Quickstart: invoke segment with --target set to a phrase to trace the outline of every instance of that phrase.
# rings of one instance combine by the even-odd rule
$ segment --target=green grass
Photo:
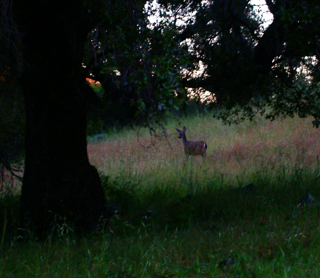
[[[158,136],[151,146],[147,130],[142,130],[139,139],[135,130],[107,135],[103,141],[90,141],[88,148],[91,163],[98,167],[109,200],[114,202],[118,208],[118,214],[112,217],[110,224],[104,231],[79,239],[61,228],[60,235],[55,239],[48,239],[44,242],[19,243],[14,237],[7,236],[17,227],[16,219],[19,197],[6,195],[1,204],[2,229],[3,233],[0,266],[0,277],[196,277],[320,277],[319,258],[320,177],[318,156],[320,152],[319,130],[312,128],[311,121],[296,118],[268,122],[260,118],[234,126],[226,126],[206,115],[168,122],[167,141]],[[193,157],[186,161],[175,127],[187,126],[187,138],[191,140],[205,140],[208,145],[207,158],[204,162],[201,157]],[[298,205],[305,193],[310,193],[316,200],[310,205]],[[244,187],[250,183],[254,184],[253,189]]]

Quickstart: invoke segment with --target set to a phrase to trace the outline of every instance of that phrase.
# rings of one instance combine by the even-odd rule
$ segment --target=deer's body
[[[200,155],[205,158],[206,156],[207,144],[203,141],[188,141],[186,137],[186,127],[184,127],[182,131],[178,129],[175,130],[177,130],[179,134],[178,138],[182,140],[184,148],[184,151],[187,157],[191,155]]]

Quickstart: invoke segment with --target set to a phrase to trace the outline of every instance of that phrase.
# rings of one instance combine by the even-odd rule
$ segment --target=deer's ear
[[[176,128],[177,131],[180,132],[182,132],[180,130]]]
[[[183,128],[184,133],[185,131],[186,133],[186,129],[187,130],[185,126]]]

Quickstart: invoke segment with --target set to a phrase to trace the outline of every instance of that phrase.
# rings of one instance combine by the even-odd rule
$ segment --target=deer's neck
[[[182,137],[182,140],[184,147],[185,145],[187,141],[187,139],[185,133]]]

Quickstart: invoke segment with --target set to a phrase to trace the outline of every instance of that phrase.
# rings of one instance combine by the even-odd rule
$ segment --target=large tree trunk
[[[96,227],[105,207],[105,197],[97,171],[89,162],[87,154],[86,129],[86,100],[84,91],[85,81],[82,75],[82,61],[84,44],[88,33],[92,28],[88,20],[88,11],[83,8],[82,0],[16,0],[15,9],[17,20],[22,29],[23,60],[27,63],[21,81],[25,100],[27,128],[26,133],[25,166],[21,199],[21,220],[24,228],[35,233],[39,237],[43,236],[53,228],[52,224],[63,218],[72,223],[81,232],[90,231]]]

